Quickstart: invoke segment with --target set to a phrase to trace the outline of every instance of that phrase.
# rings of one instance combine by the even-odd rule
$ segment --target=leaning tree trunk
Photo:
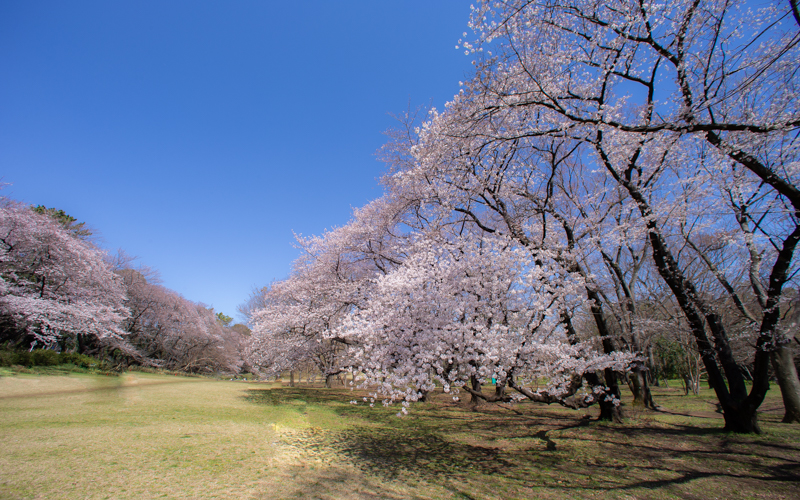
[[[692,332],[712,386],[722,407],[726,430],[739,433],[761,433],[757,419],[757,409],[761,402],[747,397],[747,390],[741,370],[735,360],[726,334],[718,315],[705,306],[694,288],[693,284],[684,277],[654,222],[649,222],[650,239],[654,258],[659,273],[670,288],[686,318]],[[713,344],[706,333],[706,321],[712,334]],[[649,210],[642,210],[645,217],[650,215]],[[725,375],[717,362],[718,357]]]
[[[610,159],[600,145],[602,141],[602,131],[598,131],[596,149],[608,172],[628,193],[636,204],[646,224],[654,261],[659,274],[669,287],[686,318],[695,340],[711,384],[722,407],[726,430],[739,433],[761,433],[757,418],[757,410],[763,399],[769,384],[758,349],[764,349],[760,354],[766,354],[769,331],[763,323],[756,355],[756,365],[762,369],[757,371],[762,377],[755,381],[752,393],[748,395],[742,372],[733,355],[727,335],[718,314],[703,301],[692,282],[685,277],[658,226],[653,212],[647,199],[632,182],[629,174],[635,164],[628,165],[628,171],[621,173],[614,168]],[[706,332],[706,324],[711,332],[712,343]]]

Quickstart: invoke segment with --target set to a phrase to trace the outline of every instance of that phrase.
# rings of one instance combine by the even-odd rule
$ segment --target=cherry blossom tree
[[[304,252],[288,279],[271,285],[257,301],[263,306],[253,312],[252,362],[275,374],[312,359],[326,376],[344,370],[361,373],[374,401],[381,398],[385,404],[400,401],[405,405],[421,399],[439,383],[449,392],[467,391],[475,400],[506,401],[512,398],[501,389],[510,386],[519,398],[580,408],[599,401],[616,408],[620,400],[595,378],[596,370],[625,370],[632,356],[597,354],[593,339],[580,339],[564,322],[572,310],[585,302],[583,276],[564,268],[552,254],[541,249],[535,256],[512,239],[452,220],[449,209],[408,196],[384,197],[359,210],[349,224],[318,237],[299,239]],[[498,380],[498,390],[493,395],[482,392],[481,385],[491,378]],[[587,391],[579,395],[584,377],[591,380]],[[550,383],[543,387],[534,387],[545,375]]]
[[[489,159],[499,166],[519,144],[547,138],[564,141],[593,172],[602,172],[622,189],[625,200],[640,216],[639,227],[647,237],[657,270],[674,295],[689,324],[724,413],[728,430],[758,433],[756,412],[768,388],[768,365],[784,342],[779,327],[784,286],[793,274],[795,248],[800,238],[800,197],[796,185],[798,109],[797,94],[798,28],[785,4],[772,3],[756,9],[732,2],[691,0],[670,3],[582,0],[556,3],[521,1],[481,2],[474,12],[472,26],[479,33],[477,42],[462,42],[467,51],[485,54],[476,76],[439,117],[434,116],[423,130],[417,154],[428,158],[427,173],[441,157],[446,164],[463,152],[465,157]],[[729,334],[716,306],[701,294],[682,263],[670,231],[672,211],[685,207],[699,215],[703,205],[691,204],[710,192],[709,181],[698,174],[701,168],[715,176],[732,176],[736,169],[774,191],[786,207],[776,215],[787,223],[768,226],[783,229],[774,235],[775,254],[764,295],[764,314],[759,323],[754,360],[754,386],[748,393],[741,369],[731,352]],[[463,190],[465,177],[448,174],[444,181]],[[481,163],[464,162],[463,172],[483,167]],[[519,221],[506,217],[509,229]]]
[[[618,351],[609,313],[608,298],[594,275],[605,267],[598,248],[600,240],[607,232],[618,233],[612,215],[621,203],[619,195],[604,176],[591,172],[580,153],[580,143],[559,138],[538,138],[504,141],[492,140],[494,126],[511,129],[519,121],[515,116],[501,124],[474,121],[475,103],[463,92],[441,113],[434,112],[407,148],[412,161],[396,161],[385,182],[394,194],[440,210],[489,234],[506,235],[535,255],[545,250],[555,252],[557,261],[570,271],[583,276],[589,308],[605,353],[610,355]],[[616,399],[620,398],[616,372],[610,369],[604,372],[604,383]],[[601,418],[621,420],[621,407],[605,406]],[[611,240],[619,247],[621,240],[617,237]],[[395,152],[401,147],[394,143],[391,147]],[[601,385],[599,379],[591,385]]]
[[[592,342],[572,338],[563,321],[564,315],[584,299],[582,277],[568,272],[543,253],[534,259],[526,250],[508,239],[474,232],[443,238],[441,232],[421,236],[407,248],[409,255],[402,265],[377,279],[375,289],[366,304],[343,321],[335,335],[352,340],[358,348],[354,354],[356,369],[366,375],[365,386],[373,388],[372,400],[383,399],[384,404],[402,400],[404,413],[409,402],[420,400],[438,384],[447,392],[466,391],[477,400],[500,401],[527,399],[544,403],[555,403],[574,408],[585,407],[606,397],[611,404],[619,403],[604,387],[596,386],[581,394],[582,380],[587,374],[610,367],[624,371],[632,358],[624,355],[610,356],[598,354]],[[509,386],[517,392],[513,396],[501,391],[485,395],[480,386],[490,379],[497,380],[498,388]]]
[[[332,333],[347,314],[363,304],[372,285],[372,277],[377,273],[384,272],[401,257],[394,255],[395,244],[390,231],[396,223],[397,209],[385,199],[379,199],[356,211],[352,221],[343,227],[334,229],[321,236],[298,237],[298,245],[304,253],[296,262],[290,277],[271,286],[255,296],[255,308],[247,307],[253,328],[248,360],[274,376],[308,362],[312,363],[326,379],[326,385],[330,385],[334,376],[347,370],[352,364],[350,356],[351,342]]]
[[[116,274],[121,278],[126,294],[126,304],[132,312],[124,324],[128,349],[124,354],[130,362],[189,372],[221,372],[238,373],[243,363],[241,352],[243,348],[244,336],[221,324],[213,311],[202,304],[194,303],[159,284],[158,273],[145,266],[133,267],[129,261],[123,260],[117,263]]]
[[[471,23],[478,40],[461,42],[465,50],[480,58],[476,74],[442,112],[433,111],[419,130],[408,127],[385,149],[392,168],[384,180],[393,203],[402,207],[404,236],[380,240],[386,247],[367,251],[351,225],[308,245],[310,260],[299,263],[289,297],[319,317],[306,314],[301,331],[348,345],[351,361],[371,351],[370,366],[359,365],[393,400],[420,397],[436,376],[478,396],[483,373],[505,365],[491,357],[479,358],[473,345],[464,362],[441,372],[429,361],[408,365],[418,339],[452,342],[458,332],[491,331],[492,342],[505,343],[495,318],[520,297],[498,302],[476,291],[468,270],[452,271],[486,241],[498,263],[520,248],[527,259],[506,289],[514,297],[519,289],[540,301],[555,300],[553,309],[531,301],[546,320],[540,330],[566,347],[578,347],[587,333],[576,329],[576,320],[591,317],[604,355],[611,359],[627,348],[643,358],[648,335],[659,330],[639,315],[639,297],[655,297],[650,277],[657,275],[672,297],[662,303],[681,312],[723,410],[727,430],[759,433],[757,412],[768,387],[770,361],[779,369],[792,362],[785,332],[793,325],[782,320],[796,268],[795,248],[800,240],[800,196],[797,186],[797,132],[800,122],[797,94],[799,36],[794,2],[753,6],[721,0],[684,0],[671,3],[586,0],[559,2],[510,0],[478,3]],[[740,286],[732,286],[732,274],[746,267],[758,312],[747,319],[754,333],[751,371],[732,347],[743,322],[725,312],[732,303],[744,319],[748,317]],[[797,375],[778,369],[789,416]],[[606,363],[602,374],[612,400],[619,396],[615,363]],[[702,243],[707,238],[723,238],[729,246],[728,268],[721,268],[720,253]],[[646,379],[634,363],[636,397],[647,400]],[[542,281],[519,282],[536,270],[552,278],[549,291],[542,291]],[[477,260],[471,266],[503,284],[503,278]],[[594,387],[602,386],[594,370],[577,370]],[[558,307],[561,286],[576,303]],[[527,352],[528,370],[536,374],[537,355]],[[752,390],[746,387],[744,371],[752,372]],[[508,383],[525,396],[524,389],[509,376]],[[310,276],[320,289],[306,292]],[[467,311],[472,296],[485,299]]]
[[[86,339],[98,339],[108,342],[121,340],[126,334],[121,324],[129,317],[125,303],[125,292],[119,280],[105,260],[102,252],[65,228],[50,216],[33,211],[30,207],[3,198],[0,202],[0,313],[14,323],[18,329],[26,334],[25,341],[32,346],[53,347],[68,338],[75,339],[80,346]]]

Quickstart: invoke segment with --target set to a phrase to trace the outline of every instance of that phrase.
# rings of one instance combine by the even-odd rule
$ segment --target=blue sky
[[[377,179],[385,168],[374,155],[385,140],[384,131],[396,124],[389,113],[402,113],[410,104],[443,107],[471,72],[471,58],[454,47],[467,28],[470,3],[456,0],[400,1],[216,1],[56,2],[0,0],[0,179],[10,185],[2,193],[17,200],[62,209],[99,231],[105,249],[121,249],[160,271],[165,286],[231,315],[253,288],[287,276],[297,254],[292,233],[315,234],[348,221],[352,210],[381,195]]]

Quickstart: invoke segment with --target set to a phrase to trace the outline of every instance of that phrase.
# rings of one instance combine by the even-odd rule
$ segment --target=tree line
[[[576,0],[560,1],[506,0],[477,2],[469,25],[477,35],[459,45],[476,58],[474,74],[442,111],[433,109],[421,118],[409,111],[382,152],[389,169],[382,179],[386,195],[355,212],[348,225],[298,240],[303,252],[288,278],[261,289],[242,309],[254,330],[246,350],[249,361],[266,373],[279,373],[310,362],[329,378],[346,370],[361,374],[373,402],[401,403],[402,411],[437,387],[481,401],[529,400],[575,407],[600,404],[602,419],[623,419],[619,385],[628,383],[638,404],[655,407],[649,388],[662,372],[680,373],[687,390],[697,391],[701,376],[715,392],[728,431],[759,433],[758,410],[773,379],[777,381],[785,404],[785,422],[800,422],[800,382],[795,361],[798,297],[796,248],[800,239],[799,138],[800,18],[795,0],[747,4],[722,0],[680,0],[672,2]],[[481,387],[493,380],[494,392]]]
[[[119,368],[135,365],[198,373],[223,372],[238,373],[244,364],[241,355],[242,345],[249,331],[244,325],[230,325],[232,318],[189,300],[161,285],[157,271],[142,265],[134,265],[134,260],[122,252],[110,257],[91,241],[92,232],[63,211],[41,206],[33,207],[0,197],[0,343],[7,349],[44,349],[90,355]]]

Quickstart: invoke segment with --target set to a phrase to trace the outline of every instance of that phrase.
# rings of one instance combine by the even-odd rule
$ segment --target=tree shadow
[[[476,485],[480,477],[490,476],[512,488],[549,487],[580,492],[668,490],[671,495],[686,491],[689,483],[710,481],[733,492],[740,488],[751,493],[774,490],[800,495],[800,445],[755,437],[732,435],[718,428],[698,425],[651,423],[608,424],[591,421],[579,412],[567,413],[557,408],[528,405],[484,405],[473,410],[451,403],[436,402],[415,405],[407,417],[397,418],[395,409],[348,404],[355,394],[348,391],[295,388],[252,389],[243,397],[254,404],[275,405],[321,405],[356,424],[337,430],[304,429],[285,437],[286,444],[300,450],[325,450],[365,472],[391,481],[411,477],[433,483],[442,483],[442,478]]]

